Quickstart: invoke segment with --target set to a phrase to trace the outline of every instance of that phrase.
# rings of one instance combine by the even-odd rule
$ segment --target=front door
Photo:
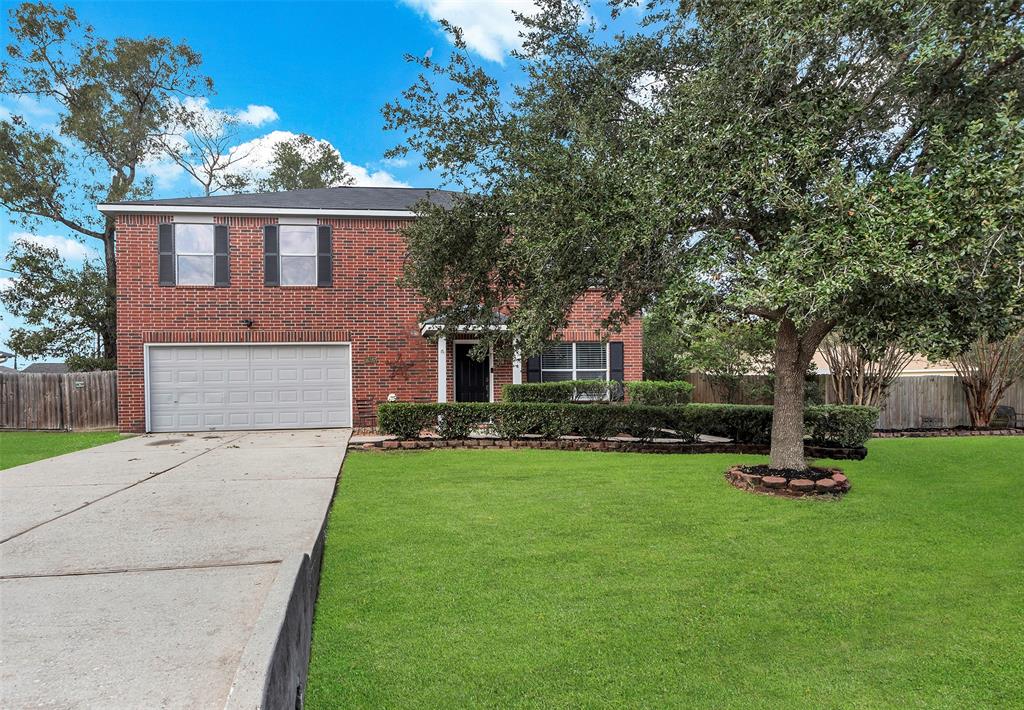
[[[462,402],[485,402],[490,400],[490,367],[489,358],[479,361],[472,358],[470,353],[475,344],[456,343],[454,360],[455,372],[455,400]]]

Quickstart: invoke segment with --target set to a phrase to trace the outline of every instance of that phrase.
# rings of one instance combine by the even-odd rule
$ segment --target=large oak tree
[[[106,276],[107,319],[100,331],[103,358],[116,358],[116,276],[114,220],[98,214],[95,204],[149,196],[151,181],[140,179],[140,167],[163,152],[160,140],[172,123],[172,111],[182,97],[208,92],[213,84],[199,73],[200,55],[187,45],[159,37],[104,39],[79,22],[74,8],[27,2],[11,8],[9,58],[0,64],[0,92],[58,106],[56,131],[35,128],[19,115],[0,121],[0,203],[29,229],[49,220],[102,243]]]
[[[1021,306],[1024,143],[1022,104],[1024,41],[1020,1],[834,0],[654,0],[623,14],[624,1],[611,5],[611,26],[594,22],[595,13],[567,1],[541,0],[538,14],[519,18],[526,30],[518,60],[523,78],[508,92],[472,60],[457,28],[448,27],[457,48],[446,63],[414,58],[423,70],[417,82],[384,109],[390,127],[406,132],[398,152],[422,155],[424,165],[467,193],[451,210],[421,206],[423,218],[410,227],[407,278],[425,297],[428,312],[454,325],[472,314],[485,325],[494,309],[516,304],[508,327],[529,352],[542,348],[584,289],[599,286],[616,306],[609,326],[661,299],[691,313],[746,315],[767,321],[775,331],[775,401],[771,454],[773,468],[803,468],[803,375],[816,348],[830,330],[907,340],[926,352],[954,351],[981,330],[998,338]]]

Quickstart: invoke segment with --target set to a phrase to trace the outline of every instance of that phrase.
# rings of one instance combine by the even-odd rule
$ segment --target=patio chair
[[[990,426],[994,428],[1016,428],[1024,426],[1024,415],[1018,414],[1013,406],[1007,405],[998,405],[994,414],[990,421]]]

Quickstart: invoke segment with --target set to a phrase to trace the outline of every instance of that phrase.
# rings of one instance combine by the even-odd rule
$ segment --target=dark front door
[[[455,400],[462,402],[485,402],[490,400],[490,369],[489,358],[479,361],[472,358],[470,353],[474,346],[473,344],[462,344],[456,343],[454,360],[455,374]]]

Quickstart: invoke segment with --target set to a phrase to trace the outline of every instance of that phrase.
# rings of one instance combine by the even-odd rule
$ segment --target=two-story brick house
[[[573,309],[568,328],[557,334],[562,342],[540,356],[478,362],[470,357],[472,332],[448,342],[421,321],[421,303],[414,291],[398,286],[406,250],[400,229],[415,216],[410,207],[423,197],[444,203],[453,196],[445,191],[395,188],[348,187],[290,192],[124,202],[98,206],[117,220],[118,386],[120,427],[125,432],[316,427],[371,426],[376,405],[394,395],[401,401],[498,400],[504,383],[579,378],[632,380],[642,378],[641,325],[635,320],[616,333],[602,333],[601,323],[609,308],[597,291],[585,294]]]

